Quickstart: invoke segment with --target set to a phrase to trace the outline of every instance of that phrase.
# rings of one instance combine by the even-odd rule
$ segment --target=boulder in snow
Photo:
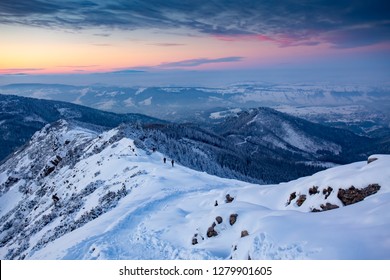
[[[345,206],[359,202],[363,200],[368,196],[369,196],[378,192],[381,187],[377,184],[371,184],[366,187],[367,188],[359,189],[358,189],[353,186],[352,186],[348,189],[339,189],[337,197],[341,200],[344,205]]]
[[[329,186],[328,187],[328,188],[323,189],[323,194],[325,195],[325,199],[327,199],[333,190],[333,188]]]
[[[209,237],[209,238],[217,236],[219,234],[215,231],[214,227],[209,227],[207,231],[207,237]]]
[[[332,204],[328,202],[325,204],[326,205],[322,204],[320,206],[322,210],[322,211],[326,211],[336,209],[340,207],[334,204]]]
[[[237,220],[238,214],[231,214],[229,220],[230,225],[234,225],[235,224]]]
[[[198,244],[197,235],[196,233],[192,239],[192,245],[194,245]]]
[[[306,199],[306,195],[302,194],[303,195],[300,195],[296,202],[297,206],[299,206],[299,207],[304,203]]]
[[[292,201],[293,200],[296,198],[296,192],[292,192],[294,193],[291,193],[287,203],[286,206],[290,204]]]
[[[229,193],[228,195],[227,193],[225,202],[227,203],[231,203],[234,199],[234,197],[231,197]]]
[[[319,193],[318,188],[318,186],[314,186],[310,188],[309,189],[309,195],[314,195],[318,193]]]

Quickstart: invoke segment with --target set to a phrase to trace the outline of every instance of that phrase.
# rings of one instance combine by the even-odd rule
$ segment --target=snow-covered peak
[[[0,174],[8,172],[16,176],[27,179],[36,178],[40,172],[44,172],[44,166],[48,167],[54,165],[50,162],[53,158],[57,157],[62,159],[67,156],[72,157],[72,152],[85,145],[92,139],[96,137],[97,133],[91,130],[77,126],[65,120],[60,120],[52,124],[49,124],[34,134],[28,144],[26,145],[20,150],[14,153],[13,157],[10,157],[4,164],[0,166]]]

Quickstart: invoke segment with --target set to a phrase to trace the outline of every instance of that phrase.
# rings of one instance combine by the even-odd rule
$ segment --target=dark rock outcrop
[[[325,195],[325,199],[327,199],[333,190],[333,188],[329,186],[328,187],[328,188],[323,189],[323,192],[321,192]]]
[[[198,236],[196,233],[192,239],[192,245],[194,245],[198,244],[197,236]]]
[[[287,202],[287,205],[289,205],[292,201],[293,200],[297,197],[296,194],[296,192],[292,192],[294,193],[291,193],[289,198]]]
[[[328,203],[324,204],[326,205],[322,204],[320,206],[322,210],[322,211],[326,211],[336,209],[340,207],[334,204]]]
[[[20,179],[15,177],[9,176],[5,183],[6,188],[7,187],[10,187],[15,184],[16,184],[19,180]]]
[[[230,225],[234,225],[235,224],[237,220],[238,214],[231,214],[229,220]]]
[[[316,208],[314,208],[310,211],[313,212],[321,212],[335,209],[339,208],[339,206],[334,204],[328,203],[324,204],[321,204],[320,206],[321,210]]]
[[[225,202],[227,203],[231,203],[234,199],[234,197],[231,197],[229,193],[228,195],[227,193]]]
[[[337,196],[342,202],[344,206],[350,205],[361,201],[368,196],[369,196],[376,193],[380,190],[381,187],[377,184],[371,184],[366,187],[367,188],[359,189],[358,189],[353,186],[352,186],[348,189],[339,189]]]
[[[209,237],[209,238],[217,236],[219,234],[215,231],[214,227],[209,227],[207,231],[207,237]]]
[[[302,195],[304,194],[300,195],[296,202],[297,206],[299,206],[299,207],[304,203],[306,199],[306,195]]]
[[[56,159],[51,160],[50,163],[51,163],[55,166],[56,166],[62,161],[62,157],[61,157],[57,155],[55,158]]]
[[[248,231],[247,230],[243,230],[242,232],[241,230],[241,238],[249,235]]]
[[[217,223],[220,224],[224,221],[223,220],[222,217],[218,216],[216,218]]]
[[[314,195],[318,193],[319,193],[318,186],[314,186],[310,188],[309,189],[309,195]]]

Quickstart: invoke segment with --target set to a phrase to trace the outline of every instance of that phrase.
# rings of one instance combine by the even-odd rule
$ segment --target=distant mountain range
[[[378,87],[318,85],[303,84],[279,85],[266,83],[260,84],[248,84],[232,85],[221,88],[189,87],[119,87],[93,86],[73,86],[54,84],[14,84],[0,87],[0,94],[11,94],[22,96],[64,101],[86,106],[97,109],[119,113],[139,113],[174,122],[215,122],[214,114],[231,109],[245,109],[265,106],[315,122],[347,129],[362,135],[390,135],[390,130],[388,126],[390,122],[390,88],[386,86]]]

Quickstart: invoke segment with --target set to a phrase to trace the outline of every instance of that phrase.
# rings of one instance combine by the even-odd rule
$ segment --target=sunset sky
[[[386,82],[390,76],[390,2],[377,0],[346,1],[302,0],[271,1],[253,0],[196,0],[192,1],[174,0],[126,0],[118,1],[88,0],[84,1],[50,0],[0,0],[0,83],[23,82],[50,82],[79,83],[83,81],[87,83],[124,80],[142,84],[144,80],[158,82],[165,79],[172,85],[175,77],[191,84],[213,77],[221,83],[236,81],[292,78],[300,81],[328,79],[351,81]]]

